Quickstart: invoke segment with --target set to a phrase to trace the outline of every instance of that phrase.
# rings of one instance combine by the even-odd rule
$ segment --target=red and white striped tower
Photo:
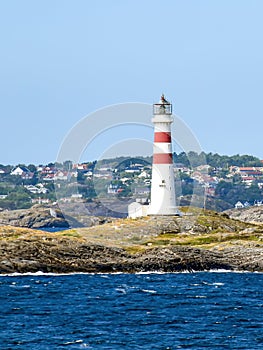
[[[173,164],[171,132],[171,125],[173,121],[172,112],[172,106],[165,98],[163,94],[159,103],[153,105],[153,116],[152,121],[154,124],[154,139],[153,158],[152,171],[151,194],[151,202],[148,211],[148,215],[180,215],[176,205]]]

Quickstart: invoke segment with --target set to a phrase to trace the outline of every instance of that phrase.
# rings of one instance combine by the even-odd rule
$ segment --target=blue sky
[[[98,109],[109,105],[128,102],[155,103],[162,92],[173,102],[174,111],[188,126],[197,137],[203,150],[225,154],[253,154],[263,159],[263,152],[261,147],[263,107],[263,23],[262,19],[263,5],[262,0],[184,0],[95,0],[44,0],[9,0],[0,2],[0,41],[1,45],[0,66],[1,164],[32,163],[47,163],[55,160],[60,146],[65,137],[79,120]],[[90,159],[94,158],[95,154],[89,154]]]

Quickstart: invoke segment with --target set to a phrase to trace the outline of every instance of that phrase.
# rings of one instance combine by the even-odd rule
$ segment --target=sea
[[[237,273],[221,271],[182,273],[97,274],[81,274],[59,275],[38,273],[19,275],[0,275],[0,349],[7,350],[86,349],[158,349],[162,350],[181,349],[263,349],[263,273]]]

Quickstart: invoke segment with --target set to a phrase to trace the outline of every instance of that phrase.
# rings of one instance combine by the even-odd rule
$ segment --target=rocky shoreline
[[[258,252],[252,249],[240,249],[239,247],[223,252],[186,247],[156,248],[150,249],[142,253],[132,255],[119,248],[113,248],[97,245],[80,245],[70,249],[66,246],[61,245],[59,250],[42,244],[38,244],[29,249],[26,245],[19,245],[19,249],[9,251],[8,255],[2,256],[0,264],[0,274],[36,272],[69,273],[83,272],[90,273],[108,273],[121,272],[125,273],[146,272],[162,272],[205,271],[221,269],[232,271],[244,271],[263,272],[262,252]],[[246,255],[245,259],[240,256]]]
[[[17,228],[9,226],[0,226],[0,274],[36,272],[71,273],[77,272],[98,273],[108,273],[121,272],[128,273],[158,271],[160,272],[205,271],[220,269],[232,271],[251,271],[263,272],[263,226],[246,223],[231,219],[225,215],[219,215],[213,212],[200,212],[188,213],[181,217],[149,217],[136,220],[126,219],[121,219],[101,225],[51,233],[24,228]]]

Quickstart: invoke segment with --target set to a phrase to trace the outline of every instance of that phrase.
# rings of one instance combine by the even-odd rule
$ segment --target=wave
[[[159,275],[176,274],[188,274],[217,273],[224,273],[247,274],[263,274],[263,272],[254,271],[256,272],[248,271],[236,271],[221,269],[210,269],[212,270],[198,271],[190,271],[192,272],[187,271],[173,272],[151,271],[147,272],[145,271],[133,273],[116,272],[112,273],[100,273],[102,272],[94,273],[83,272],[61,273],[56,273],[37,271],[39,272],[16,273],[18,272],[4,274],[0,274],[0,277],[4,277],[9,276],[7,277],[26,276],[61,276],[84,275],[99,275],[103,276],[118,275],[129,275],[133,274],[136,275],[154,275],[161,274]]]

